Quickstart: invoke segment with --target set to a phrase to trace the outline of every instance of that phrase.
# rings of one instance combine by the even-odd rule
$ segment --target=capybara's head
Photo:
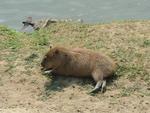
[[[67,56],[67,55],[64,48],[58,47],[53,47],[55,48],[50,48],[50,49],[46,54],[43,59],[41,63],[42,69],[44,71],[49,71],[52,70],[50,71],[57,69],[58,67],[63,65],[67,59],[66,60]]]

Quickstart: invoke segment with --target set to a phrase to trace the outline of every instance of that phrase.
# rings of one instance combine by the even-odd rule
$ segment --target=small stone
[[[69,97],[70,101],[72,98],[73,97]]]
[[[77,112],[81,112],[78,108]]]
[[[111,106],[108,106],[108,108],[111,108]]]
[[[148,105],[150,103],[146,102],[144,103]]]
[[[148,87],[147,90],[150,90],[150,87]]]
[[[110,95],[110,97],[115,97],[112,95]]]
[[[72,87],[73,88],[75,88],[74,84]]]

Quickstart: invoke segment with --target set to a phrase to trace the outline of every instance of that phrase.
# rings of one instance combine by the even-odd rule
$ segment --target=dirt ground
[[[128,94],[128,90],[123,92],[120,85],[123,85],[124,87],[137,86],[141,88],[142,92],[148,92],[150,89],[146,89],[148,86],[143,87],[142,80],[140,84],[135,82],[134,84],[133,84],[121,77],[118,82],[118,80],[114,80],[107,85],[107,91],[103,94],[99,93],[94,95],[91,95],[88,93],[93,87],[91,78],[87,79],[78,78],[54,77],[52,80],[47,77],[42,75],[40,71],[40,66],[33,67],[25,61],[27,60],[22,61],[21,59],[25,59],[27,57],[19,56],[21,57],[12,62],[0,61],[0,73],[1,71],[0,80],[0,113],[71,113],[128,113],[150,113],[150,97],[148,94],[147,96],[139,92],[134,92],[134,89],[130,89]],[[1,56],[5,56],[9,53],[5,52],[2,52]],[[10,66],[8,67],[9,63],[13,63],[15,68]]]
[[[84,35],[85,30],[84,26],[80,26],[81,30],[76,26],[72,29],[72,27],[68,26],[64,29],[58,30],[60,25],[57,25],[58,29],[53,27],[52,31],[49,33],[54,33],[53,38],[49,39],[53,42],[64,44],[71,44],[75,45],[79,44],[82,46],[89,48],[97,48],[103,51],[107,51],[111,53],[116,52],[116,57],[120,64],[120,70],[119,72],[120,76],[114,77],[108,80],[107,85],[107,89],[105,93],[98,93],[94,95],[88,94],[94,86],[93,80],[91,78],[87,78],[59,77],[61,76],[54,77],[50,75],[48,77],[43,75],[40,70],[40,62],[44,52],[39,52],[39,48],[34,48],[33,45],[28,47],[24,46],[24,47],[18,50],[12,50],[8,48],[1,49],[0,54],[0,113],[150,113],[150,85],[148,81],[150,79],[144,80],[140,75],[144,76],[145,75],[150,76],[145,72],[148,72],[149,62],[149,57],[148,51],[150,50],[148,45],[149,34],[149,24],[143,23],[133,23],[133,25],[124,24],[120,24],[107,25],[98,25],[90,27],[87,31],[86,35]],[[142,40],[146,39],[145,45],[143,48],[142,41]],[[127,28],[128,32],[130,28],[129,34],[124,35]],[[28,44],[24,42],[30,38],[23,38],[24,43]],[[138,76],[136,78],[132,78],[134,74]],[[43,48],[46,52],[46,50],[47,46]],[[72,38],[68,38],[70,36],[75,36]],[[132,77],[131,81],[128,77]],[[66,30],[67,32],[62,31],[60,30]],[[81,36],[81,39],[76,38]],[[139,63],[140,68],[137,68]],[[82,38],[84,36],[89,38]],[[145,30],[141,30],[142,27]],[[37,36],[38,34],[32,34]],[[134,38],[137,37],[137,40]],[[67,30],[67,28],[71,30]],[[12,42],[16,44],[16,42]],[[40,44],[40,48],[42,47]],[[141,68],[142,66],[145,68]]]

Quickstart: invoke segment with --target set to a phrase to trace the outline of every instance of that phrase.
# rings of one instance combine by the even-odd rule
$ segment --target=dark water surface
[[[68,18],[75,19],[79,19],[79,18],[84,20],[84,22],[91,23],[109,22],[118,20],[137,19],[135,20],[146,19],[150,19],[150,0],[0,0],[0,24],[4,24],[16,29],[20,29],[22,25],[21,26],[21,21],[23,21],[26,17],[31,16],[35,19],[44,18],[48,18],[46,17],[53,18],[61,18],[63,19]]]

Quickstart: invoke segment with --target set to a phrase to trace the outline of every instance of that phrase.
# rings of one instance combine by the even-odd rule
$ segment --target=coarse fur
[[[112,76],[116,69],[116,65],[114,61],[110,58],[101,53],[91,51],[91,50],[79,48],[71,49],[66,48],[62,47],[53,47],[55,48],[50,48],[50,49],[46,54],[43,59],[41,63],[42,66],[45,71],[50,70],[55,73],[61,75],[71,76],[84,77],[92,76],[92,77],[95,81],[97,83],[95,87],[92,92],[98,91],[97,90],[101,87],[102,87],[102,91],[106,84],[105,78]]]

